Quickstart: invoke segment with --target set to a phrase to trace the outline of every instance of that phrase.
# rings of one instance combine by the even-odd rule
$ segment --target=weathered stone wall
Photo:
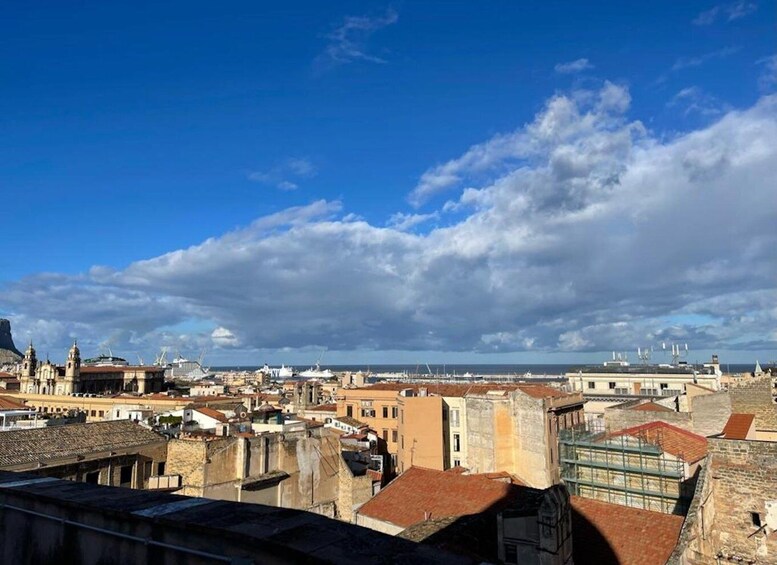
[[[605,428],[609,431],[615,431],[633,427],[656,421],[660,421],[668,423],[689,431],[694,431],[691,414],[686,412],[642,411],[612,407],[604,410]]]
[[[731,403],[731,397],[727,391],[719,391],[712,394],[692,396],[689,403],[691,412],[692,426],[692,431],[700,435],[707,436],[715,435],[721,433],[732,412]]]
[[[473,473],[479,473],[495,471],[496,456],[494,443],[495,431],[495,401],[489,398],[467,395],[465,408],[467,443],[467,457],[464,465]]]
[[[703,565],[716,562],[716,557],[721,557],[721,562],[741,562],[759,565],[777,565],[777,540],[773,534],[768,535],[753,524],[753,513],[757,513],[763,525],[766,518],[765,502],[777,498],[777,443],[769,442],[711,438],[708,443],[708,458],[706,474],[700,481],[676,551],[668,563],[672,565]]]
[[[537,488],[546,488],[552,486],[553,481],[552,465],[550,461],[552,448],[549,443],[549,418],[544,406],[543,400],[534,398],[520,391],[514,391],[512,395],[514,428],[515,456],[514,472],[531,486]],[[553,463],[557,464],[558,460],[556,456]]]
[[[372,497],[372,478],[367,474],[355,477],[341,456],[339,464],[339,486],[337,504],[338,518],[344,521],[351,522],[355,522],[355,517],[357,509]]]
[[[226,492],[230,493],[226,500],[236,500],[237,493],[233,487],[225,491],[219,486],[237,480],[236,457],[238,449],[237,438],[230,437],[208,441],[198,438],[177,439],[169,441],[167,474],[179,474],[182,478],[182,489],[179,493],[190,496],[202,496],[223,499]]]
[[[749,413],[755,415],[755,426],[757,431],[773,432],[777,430],[777,407],[772,397],[772,384],[770,376],[747,378],[730,386],[729,392],[731,399],[731,408],[734,413]]]

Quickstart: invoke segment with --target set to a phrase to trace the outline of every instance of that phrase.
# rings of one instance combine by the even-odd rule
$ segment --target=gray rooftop
[[[103,536],[93,542],[104,546],[99,549],[105,556],[117,551],[131,551],[143,541],[134,539],[135,547],[120,539],[121,535],[143,536],[143,532],[153,531],[150,545],[161,539],[184,549],[181,555],[190,550],[238,558],[240,563],[325,563],[364,564],[371,563],[394,564],[464,564],[473,561],[437,549],[308,512],[261,505],[196,498],[156,492],[95,485],[0,471],[0,502],[24,509],[46,508],[44,523],[57,524],[56,515],[75,521],[68,526],[73,532],[83,524],[100,524],[101,528],[117,532]],[[14,515],[0,506],[0,519],[8,520]],[[0,530],[0,547],[4,542],[17,543],[12,539],[1,537],[11,534]],[[26,531],[34,536],[37,530],[30,526]],[[75,545],[70,550],[83,551]]]
[[[60,425],[34,429],[6,431],[0,434],[0,468],[7,468],[39,462],[55,461],[62,458],[135,448],[166,442],[164,437],[128,420]]]

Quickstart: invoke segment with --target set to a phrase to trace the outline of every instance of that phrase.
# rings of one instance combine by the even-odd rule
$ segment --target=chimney
[[[418,395],[421,397],[425,397],[428,396],[428,389],[425,387],[419,387]]]

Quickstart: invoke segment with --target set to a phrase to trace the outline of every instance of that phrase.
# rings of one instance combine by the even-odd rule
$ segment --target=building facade
[[[42,362],[37,361],[35,350],[31,342],[25,353],[21,363],[20,392],[47,395],[100,394],[114,394],[124,392],[130,392],[144,394],[162,391],[164,383],[164,371],[163,367],[143,366],[82,366],[80,352],[76,342],[70,347],[65,365],[56,365],[47,360]]]

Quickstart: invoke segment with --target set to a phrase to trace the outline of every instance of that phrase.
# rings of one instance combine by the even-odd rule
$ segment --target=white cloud
[[[666,105],[671,108],[675,107],[682,109],[685,116],[696,114],[708,117],[713,116],[717,116],[731,109],[728,105],[723,102],[716,97],[706,92],[696,85],[679,90]]]
[[[231,355],[249,355],[260,347],[275,351],[304,351],[320,345],[336,351],[373,350],[502,351],[619,350],[677,339],[696,349],[776,349],[777,311],[777,210],[773,180],[777,175],[777,96],[765,96],[751,108],[727,112],[711,125],[667,139],[628,118],[629,92],[608,82],[596,91],[553,95],[530,124],[482,142],[426,173],[448,191],[461,220],[420,232],[404,231],[442,211],[394,216],[387,226],[378,226],[343,211],[340,203],[321,201],[261,218],[245,228],[120,269],[96,268],[83,275],[41,274],[7,284],[0,293],[0,310],[11,316],[17,335],[33,337],[42,349],[65,350],[71,337],[97,345],[109,338],[117,351],[149,351],[163,345],[195,350],[221,341]]]
[[[319,72],[333,67],[358,61],[377,63],[386,63],[385,59],[369,52],[367,48],[367,43],[370,37],[377,31],[398,22],[398,13],[390,7],[382,16],[351,16],[345,17],[341,24],[325,36],[329,43],[313,64]]]
[[[438,219],[441,215],[437,212],[426,214],[407,214],[399,212],[392,215],[387,223],[388,226],[400,231],[407,231],[421,224],[433,219]]]
[[[318,172],[314,164],[308,158],[299,158],[293,157],[279,163],[267,170],[250,172],[247,176],[248,180],[275,187],[284,191],[292,191],[298,189],[298,183],[290,180],[290,178],[301,179],[309,179],[315,177]]]
[[[711,60],[719,59],[727,57],[739,51],[740,47],[728,47],[696,56],[684,57],[678,58],[673,65],[672,71],[678,71],[687,68],[700,66]]]
[[[226,328],[222,327],[216,327],[211,334],[211,338],[214,344],[215,345],[222,348],[233,348],[239,346],[240,342],[233,332]]]
[[[710,25],[716,22],[719,17],[723,17],[728,21],[735,21],[755,12],[759,6],[756,3],[745,0],[740,0],[732,3],[720,4],[715,6],[708,10],[702,12],[691,22],[695,25],[702,26]]]
[[[774,90],[777,85],[777,54],[769,56],[760,59],[755,63],[762,66],[762,70],[758,80],[759,87],[762,91],[767,92]]]
[[[590,63],[587,58],[581,58],[576,60],[564,63],[559,63],[555,65],[554,69],[557,73],[564,74],[571,74],[581,72],[585,70],[593,69],[594,65]]]

